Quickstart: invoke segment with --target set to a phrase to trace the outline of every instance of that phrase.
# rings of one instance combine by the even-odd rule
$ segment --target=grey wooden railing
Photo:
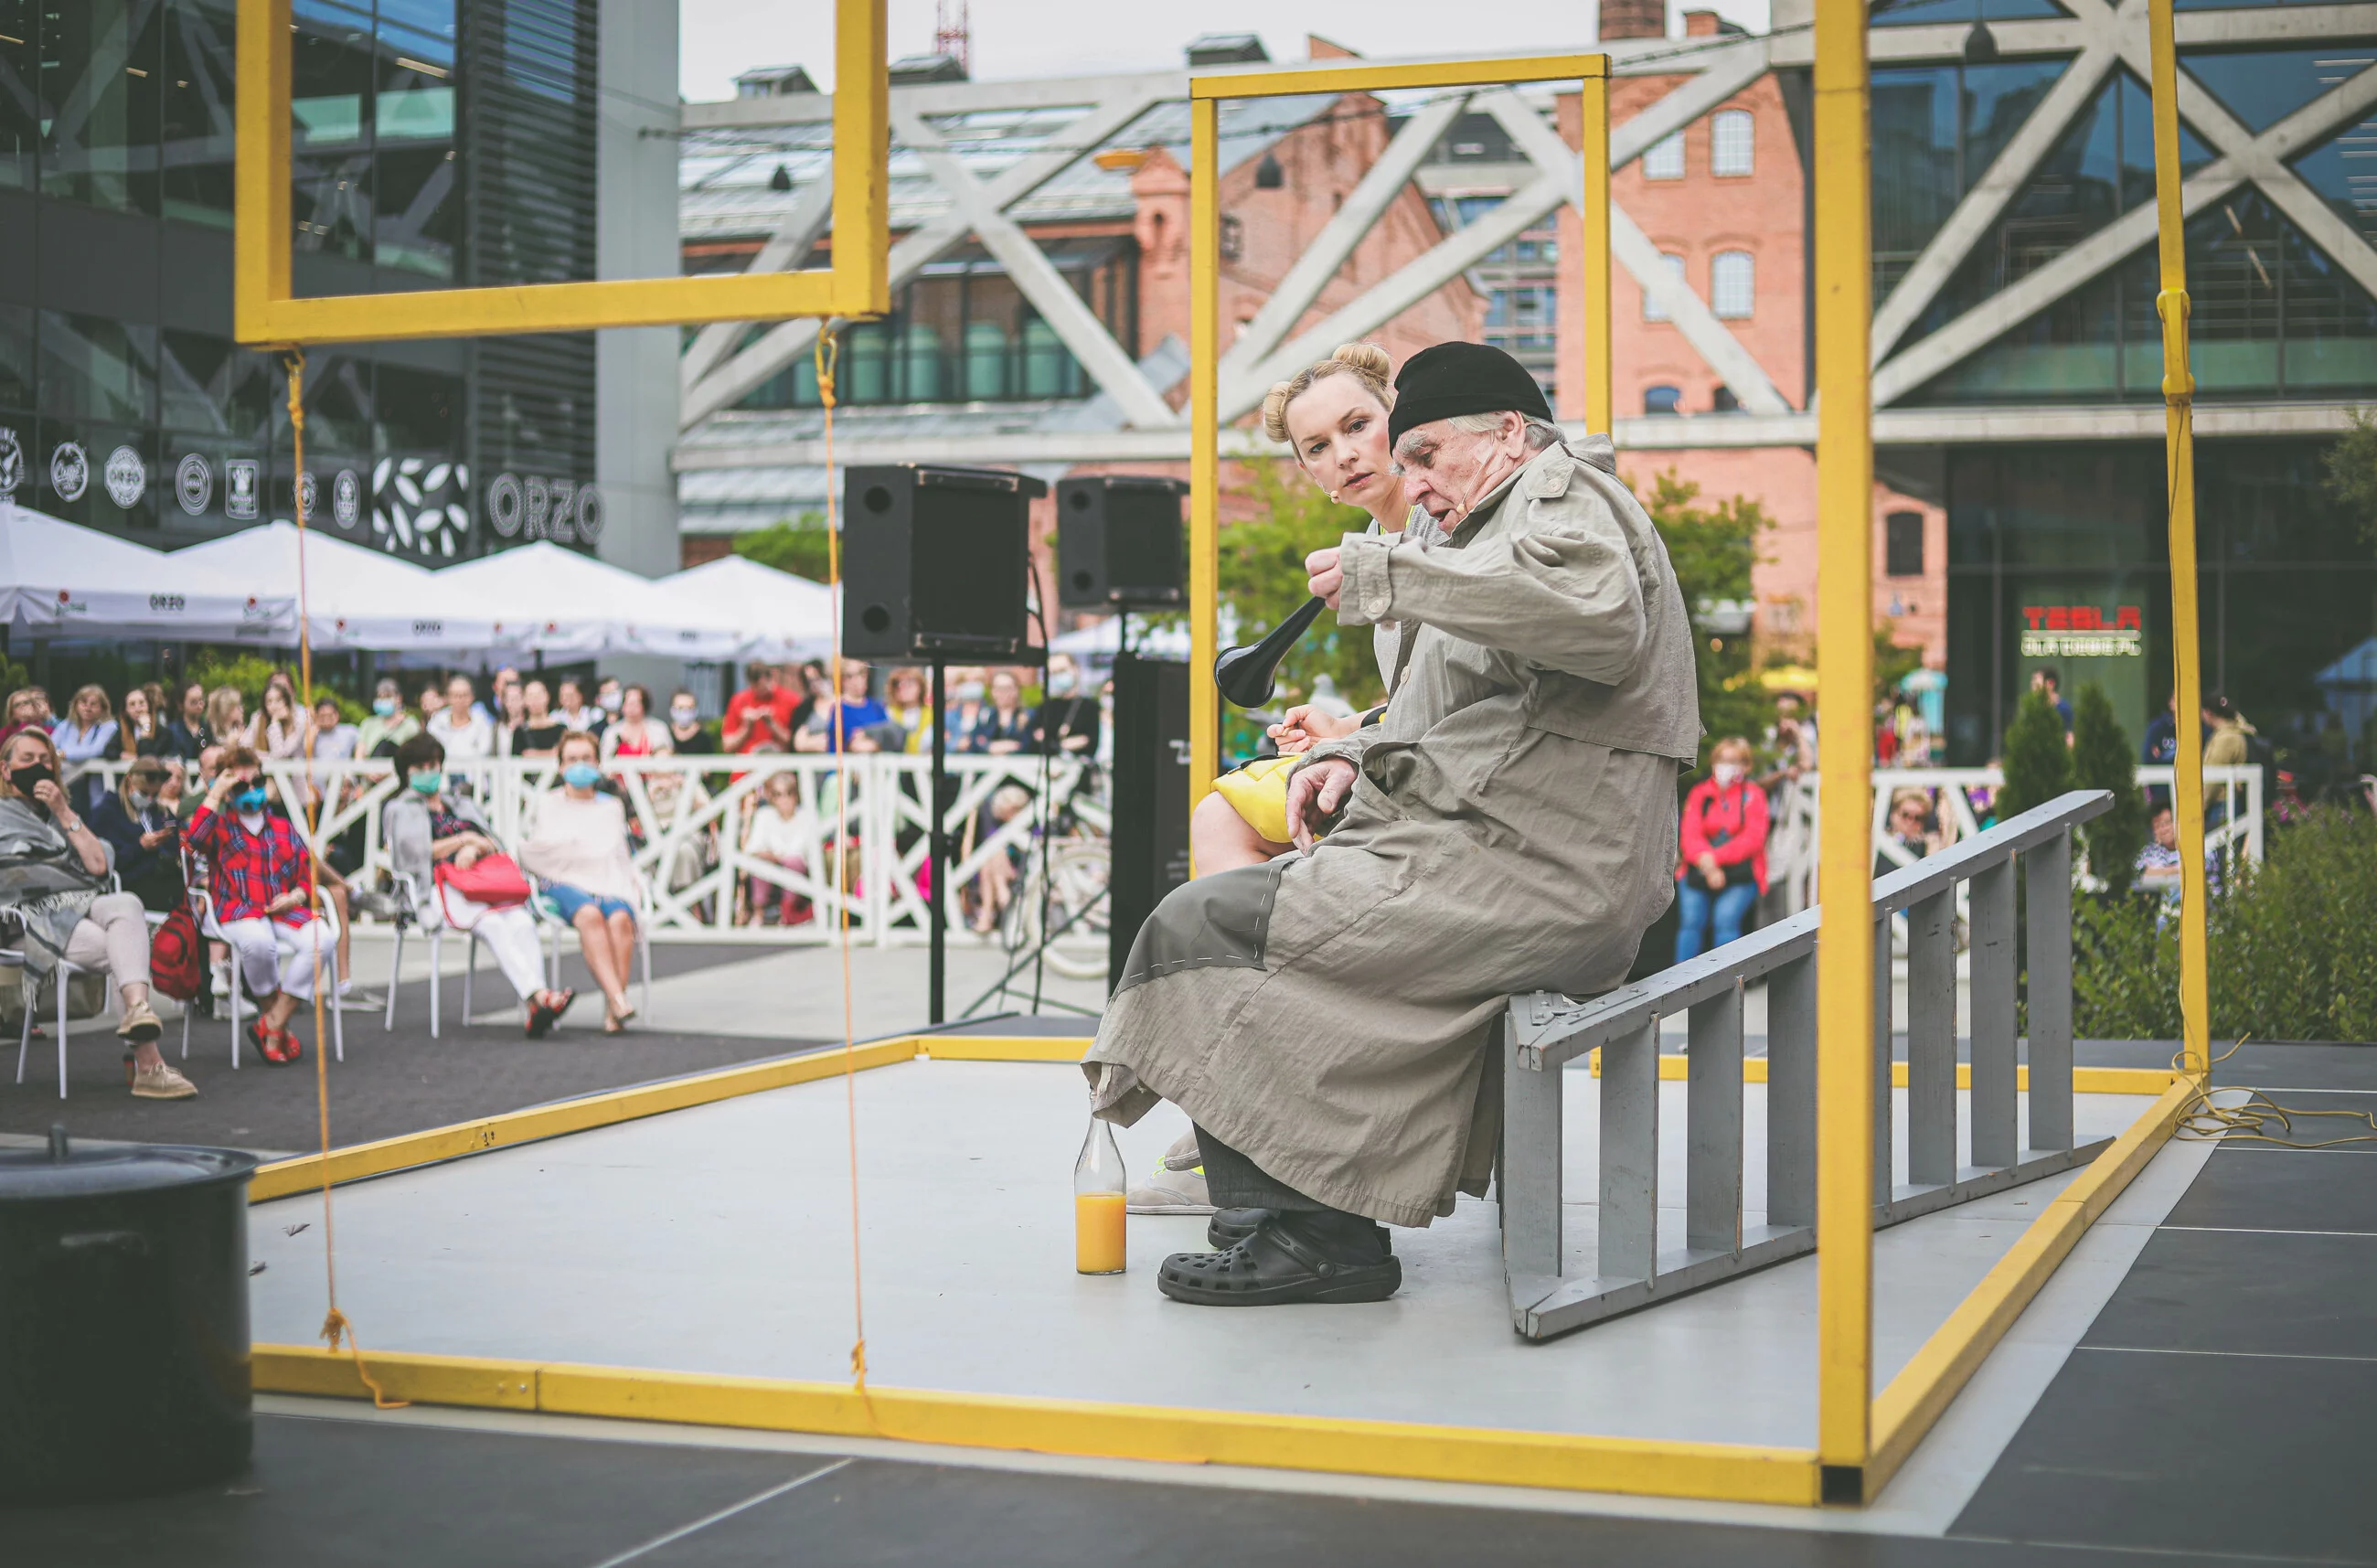
[[[1583,1001],[1553,991],[1512,997],[1505,1022],[1504,1159],[1499,1184],[1507,1280],[1515,1329],[1530,1338],[1546,1338],[1806,1253],[1815,1247],[1818,909],[1811,910],[1609,994]],[[2074,1145],[2072,1083],[2072,828],[2110,808],[2109,793],[2076,790],[1873,883],[1875,1225],[1887,1226],[2088,1162],[2110,1141]],[[1599,1050],[1597,1242],[1593,1275],[1565,1274],[1563,1161],[1564,1067]],[[1683,1246],[1662,1248],[1660,1233],[1660,1021],[1688,1013]],[[1744,1224],[1744,992],[1752,981],[1767,984],[1764,1224]],[[1908,916],[1906,1181],[1893,1180],[1892,916]],[[1958,884],[1970,884],[1970,1148],[1960,1163],[1954,912]],[[2026,880],[2029,964],[2026,1141],[2017,1056],[2016,861]]]

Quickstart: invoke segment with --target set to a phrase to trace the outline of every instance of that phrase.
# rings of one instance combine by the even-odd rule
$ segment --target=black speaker
[[[961,658],[991,662],[1021,658],[1027,647],[1027,587],[1030,570],[1029,502],[1046,494],[1045,483],[1012,472],[905,464],[852,467],[846,471],[843,512],[844,656],[873,659]]]
[[[1066,607],[1089,608],[1177,606],[1186,604],[1186,572],[1182,509],[1189,486],[1182,480],[1137,475],[1103,475],[1061,480],[1057,486],[1059,603]]]
[[[1110,928],[1109,987],[1125,975],[1129,951],[1141,926],[1164,896],[1189,880],[1189,674],[1185,662],[1141,659],[1125,652],[1114,663],[1115,724],[1109,909]]]

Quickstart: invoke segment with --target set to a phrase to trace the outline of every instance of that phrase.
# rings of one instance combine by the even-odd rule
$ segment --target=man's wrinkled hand
[[[1291,841],[1297,848],[1309,854],[1315,843],[1314,827],[1327,820],[1344,804],[1354,786],[1357,772],[1352,762],[1344,758],[1331,758],[1301,767],[1290,777],[1285,815]]]
[[[1337,609],[1344,584],[1340,548],[1331,547],[1314,551],[1306,559],[1309,592],[1325,602],[1330,608]]]
[[[1268,727],[1268,734],[1283,755],[1300,755],[1319,742],[1346,736],[1359,727],[1358,717],[1338,717],[1307,704],[1300,704],[1288,708],[1280,723]]]

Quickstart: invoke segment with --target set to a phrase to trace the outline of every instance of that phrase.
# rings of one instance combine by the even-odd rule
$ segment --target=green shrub
[[[2274,835],[2264,865],[2237,867],[2209,905],[2211,1027],[2217,1039],[2377,1041],[2377,819],[2341,808],[2315,808]],[[2180,1035],[2178,928],[2174,908],[2159,898],[2109,897],[2074,901],[2074,1020],[2076,1032],[2088,1037],[2172,1038]]]
[[[2060,713],[2044,693],[2035,690],[2025,694],[2005,736],[2002,761],[2004,783],[1996,798],[1995,816],[2001,822],[2053,799],[2072,788],[2072,762]]]
[[[2072,748],[2070,788],[2108,790],[2114,796],[2111,809],[2079,829],[2091,872],[2115,894],[2127,892],[2134,878],[2136,859],[2146,844],[2149,830],[2145,798],[2137,783],[2135,754],[2100,683],[2084,683],[2076,693]]]

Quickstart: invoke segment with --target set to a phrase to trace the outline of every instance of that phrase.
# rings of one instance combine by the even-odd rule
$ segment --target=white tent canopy
[[[471,603],[491,603],[505,608],[492,641],[525,651],[573,653],[633,652],[699,661],[731,659],[747,640],[725,614],[660,592],[652,581],[541,540],[434,572],[433,582],[460,589]]]
[[[467,585],[388,554],[327,535],[315,528],[305,538],[305,613],[317,649],[364,649],[388,652],[487,649],[499,641],[500,611]],[[181,550],[171,558],[177,563],[195,563],[236,580],[296,593],[299,582],[298,531],[291,521],[277,521]]]
[[[283,642],[293,628],[294,580],[250,579],[232,575],[0,500],[0,625],[42,638],[126,637],[177,640]]]
[[[741,652],[754,657],[781,661],[830,652],[834,635],[834,591],[829,587],[736,556],[728,556],[656,581],[651,586],[675,604],[735,625],[746,640]]]

